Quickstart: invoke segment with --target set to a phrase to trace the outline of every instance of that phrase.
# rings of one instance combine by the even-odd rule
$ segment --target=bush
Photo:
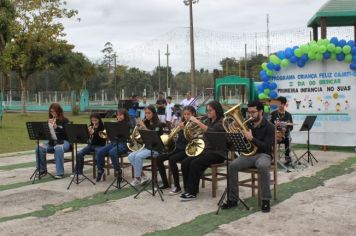
[[[74,116],[78,116],[80,111],[80,109],[78,105],[76,105],[72,107],[72,115]]]

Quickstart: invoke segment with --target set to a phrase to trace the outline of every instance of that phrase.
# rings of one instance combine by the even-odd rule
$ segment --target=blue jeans
[[[64,140],[64,144],[58,144],[54,146],[52,146],[47,143],[43,144],[43,146],[40,145],[38,150],[37,146],[35,150],[36,152],[36,157],[38,154],[38,158],[36,158],[36,168],[38,165],[38,161],[39,159],[40,171],[47,171],[47,168],[45,160],[46,153],[54,153],[54,155],[56,166],[56,175],[64,175],[64,152],[65,152],[69,151],[70,147],[70,145],[68,141]]]
[[[117,145],[116,142],[113,142],[108,144],[103,147],[98,148],[96,154],[97,169],[99,170],[103,170],[104,168],[105,160],[105,156],[109,155],[111,159],[112,164],[115,170],[119,170],[120,166],[119,165],[118,157],[119,155],[127,153],[127,148],[126,143],[120,142]]]
[[[143,159],[145,159],[151,156],[151,151],[145,148],[139,151],[133,152],[128,155],[128,158],[130,162],[134,169],[134,173],[135,177],[141,177],[141,175],[143,164]],[[154,151],[153,154],[153,156],[158,156],[158,152]]]
[[[84,163],[84,159],[85,155],[91,154],[90,153],[95,151],[95,154],[101,146],[89,145],[87,145],[77,153],[76,164],[75,171],[78,171],[78,174],[83,174]]]

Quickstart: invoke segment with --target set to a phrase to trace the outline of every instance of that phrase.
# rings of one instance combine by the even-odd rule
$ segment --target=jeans
[[[75,172],[79,171],[78,172],[78,174],[83,174],[84,161],[84,157],[92,152],[93,152],[97,153],[98,149],[102,147],[101,146],[89,145],[87,145],[77,153],[76,163]]]
[[[141,177],[142,170],[143,166],[143,159],[145,159],[151,156],[151,151],[145,148],[139,151],[133,152],[128,155],[128,158],[130,162],[134,169],[134,176],[137,177]],[[154,151],[153,152],[153,156],[158,156],[158,152]]]
[[[65,152],[69,151],[70,147],[70,145],[68,141],[64,140],[64,144],[58,144],[54,146],[52,146],[47,143],[40,145],[38,149],[37,146],[35,150],[36,152],[36,157],[38,154],[38,158],[36,158],[36,167],[38,167],[38,163],[40,166],[40,171],[47,171],[47,167],[45,161],[46,153],[54,153],[54,157],[56,166],[56,175],[64,175],[64,152]]]
[[[255,155],[248,157],[241,156],[234,160],[229,166],[229,200],[233,201],[237,201],[239,196],[238,185],[239,180],[238,179],[238,172],[252,167],[256,167],[260,173],[261,179],[261,190],[262,200],[271,200],[270,181],[270,173],[271,157],[264,153],[259,153]]]
[[[127,148],[126,143],[120,142],[117,145],[116,141],[108,144],[103,147],[98,148],[96,154],[97,169],[101,171],[102,170],[104,169],[105,160],[105,156],[109,155],[111,159],[112,164],[115,170],[119,170],[120,166],[119,167],[118,156],[126,153],[127,152]]]

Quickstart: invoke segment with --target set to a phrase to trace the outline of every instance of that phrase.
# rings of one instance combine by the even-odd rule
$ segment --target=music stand
[[[88,128],[86,124],[66,124],[65,127],[66,134],[69,142],[74,144],[75,150],[76,164],[76,168],[75,173],[70,182],[67,188],[68,191],[70,187],[74,181],[77,185],[86,180],[90,181],[94,186],[95,184],[93,181],[83,174],[81,175],[84,177],[79,180],[78,162],[77,155],[77,145],[78,143],[83,144],[88,144],[89,139],[89,135]]]
[[[308,164],[310,162],[313,167],[313,158],[317,163],[318,161],[315,157],[310,151],[310,132],[317,117],[318,116],[314,115],[312,116],[306,116],[306,117],[299,131],[306,131],[308,132],[307,147],[307,151],[298,158],[295,162],[295,163],[299,163],[300,159],[304,159],[304,157],[306,154],[308,158],[307,160]]]
[[[156,131],[146,130],[139,130],[139,132],[141,136],[146,148],[151,151],[151,171],[152,177],[150,181],[146,182],[142,188],[134,197],[135,199],[141,192],[145,191],[152,195],[154,197],[157,191],[162,201],[164,201],[162,194],[164,192],[159,188],[157,178],[157,161],[156,157],[153,156],[153,152],[156,151],[160,153],[164,150],[164,146],[160,137]],[[152,188],[152,192],[150,192],[145,188],[151,184]]]
[[[32,183],[33,185],[37,176],[40,181],[41,178],[40,171],[40,167],[39,146],[39,141],[42,140],[50,140],[52,139],[50,131],[48,126],[48,122],[26,122],[26,125],[30,140],[36,140],[37,148],[36,155],[37,165],[35,170],[32,175],[31,174],[30,181],[33,177],[33,181]],[[47,171],[47,175],[48,174],[53,178],[55,177]]]
[[[116,161],[119,162],[119,147],[118,145],[120,141],[121,141],[125,143],[129,137],[130,128],[128,124],[123,123],[113,122],[107,122],[104,124],[108,137],[108,138],[111,142],[115,142],[118,156],[117,155]],[[129,185],[137,191],[137,189],[126,180],[122,175],[122,171],[121,166],[118,171],[120,171],[119,172],[112,182],[105,191],[104,194],[108,192],[111,187],[116,187],[114,188],[120,189],[126,186],[127,185]],[[121,182],[123,182],[126,184],[122,185],[121,186]]]
[[[226,164],[227,176],[226,181],[227,179],[227,185],[218,203],[218,208],[216,214],[218,214],[220,210],[225,198],[227,199],[226,203],[229,204],[229,189],[229,160],[228,155],[229,151],[242,153],[243,152],[248,152],[248,148],[245,143],[243,135],[240,133],[236,133],[214,132],[206,132],[205,135],[211,144],[213,145],[214,149],[218,150],[222,150],[226,152],[227,153]],[[239,202],[241,202],[248,211],[250,209],[249,208],[243,200],[239,197],[237,197]]]

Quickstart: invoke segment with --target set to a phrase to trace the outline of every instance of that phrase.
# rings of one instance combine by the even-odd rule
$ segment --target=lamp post
[[[198,3],[199,0],[183,0],[184,4],[187,6],[189,6],[190,24],[190,51],[191,69],[191,92],[193,96],[196,96],[195,91],[195,67],[194,48],[194,42],[193,23],[193,9],[192,5],[196,3]]]

